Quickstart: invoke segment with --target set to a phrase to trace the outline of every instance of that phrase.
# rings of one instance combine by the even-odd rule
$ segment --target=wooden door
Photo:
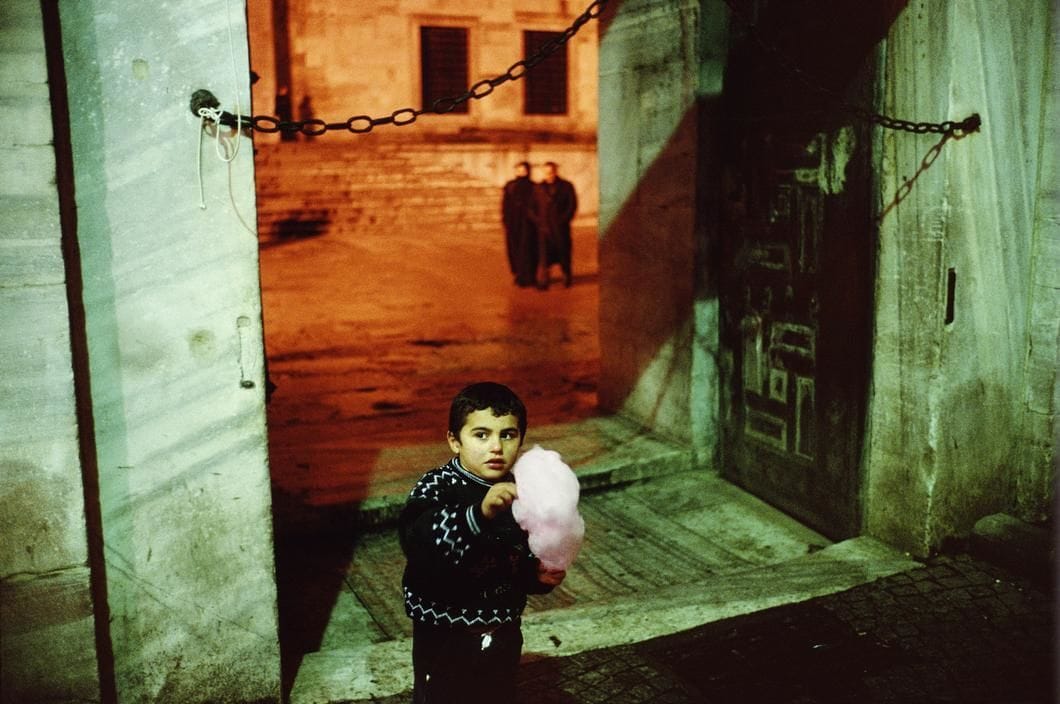
[[[743,2],[747,24],[736,18],[724,97],[721,288],[724,391],[722,456],[725,476],[835,539],[859,533],[860,462],[868,385],[875,241],[870,204],[870,127],[855,121],[841,107],[846,101],[866,103],[871,92],[873,48],[890,19],[882,14],[869,23],[838,2]]]

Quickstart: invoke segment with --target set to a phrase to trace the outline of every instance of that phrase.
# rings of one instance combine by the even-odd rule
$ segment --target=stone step
[[[667,588],[560,609],[529,613],[523,618],[524,660],[565,656],[596,649],[643,641],[716,621],[831,594],[921,566],[907,556],[869,537],[858,537],[780,563],[746,568]],[[324,649],[304,656],[290,696],[290,704],[324,704],[365,701],[409,691],[412,680],[410,638],[401,638],[352,647]]]
[[[255,162],[257,170],[268,173],[287,168],[323,173],[348,173],[352,171],[362,171],[366,173],[381,173],[384,169],[397,175],[405,174],[435,176],[443,176],[454,173],[452,167],[435,163],[426,163],[414,159],[389,156],[375,156],[368,158],[350,158],[340,155],[324,155],[311,159],[289,159],[285,158],[259,159]]]
[[[441,189],[436,193],[423,194],[423,189],[406,187],[400,188],[395,187],[375,191],[353,188],[345,188],[324,192],[314,189],[294,190],[260,191],[259,198],[262,207],[274,207],[285,204],[302,205],[309,203],[316,203],[340,205],[362,205],[373,202],[414,206],[433,206],[451,204],[482,207],[489,205],[499,213],[501,199],[498,191],[460,188]]]
[[[690,470],[693,462],[691,450],[668,441],[619,416],[598,416],[567,423],[541,425],[533,427],[533,443],[558,452],[578,477],[583,492],[618,487],[650,477],[657,477]],[[416,478],[410,479],[409,467],[418,467],[423,471],[449,460],[443,444],[433,441],[416,445],[390,446],[376,457],[368,474],[371,478],[366,490],[366,497],[356,505],[316,506],[302,513],[282,506],[275,507],[282,514],[282,523],[290,532],[323,535],[331,531],[335,525],[357,524],[363,528],[372,529],[393,525]]]
[[[382,163],[368,167],[363,164],[345,164],[277,165],[256,170],[256,180],[259,186],[274,182],[292,174],[297,174],[304,179],[304,185],[330,180],[349,181],[353,183],[403,183],[468,184],[473,186],[492,187],[496,185],[466,173],[450,170],[431,172],[411,170],[402,170],[400,166],[387,163]]]
[[[263,191],[258,195],[267,197],[269,201],[300,203],[307,201],[340,204],[360,204],[366,202],[404,203],[408,201],[416,205],[430,205],[454,203],[465,203],[475,205],[490,204],[494,209],[499,211],[501,198],[498,191],[491,189],[478,189],[460,188],[440,189],[436,192],[425,192],[424,189],[403,186],[374,190],[344,187],[333,191],[321,191],[317,189],[294,189],[271,191]],[[271,203],[265,202],[262,206],[269,207]]]
[[[391,199],[351,199],[344,201],[311,198],[278,200],[263,198],[257,212],[259,221],[292,220],[326,220],[335,221],[345,218],[359,221],[366,214],[370,214],[374,222],[408,222],[413,223],[452,222],[484,220],[500,226],[499,208],[494,199],[420,201],[397,198]]]
[[[536,613],[648,593],[680,584],[694,583],[711,575],[733,573],[752,567],[777,563],[823,548],[829,541],[710,473],[689,470],[655,477],[619,490],[586,492],[579,507],[585,521],[586,535],[579,558],[562,585],[548,595],[531,597],[527,613]],[[390,639],[411,636],[411,625],[402,608],[401,571],[404,561],[394,530],[365,534],[359,542],[345,581],[374,622],[373,638]],[[355,633],[326,634],[323,646],[351,643]]]
[[[393,186],[373,190],[344,184],[341,188],[321,190],[317,188],[303,188],[260,190],[258,194],[262,207],[272,207],[285,203],[302,204],[308,202],[317,203],[362,205],[366,203],[407,204],[411,206],[458,204],[483,207],[488,205],[499,212],[501,199],[500,191],[495,189],[455,187],[449,188]]]
[[[271,209],[258,211],[258,222],[293,221],[324,221],[333,223],[343,220],[354,222],[360,222],[366,219],[378,224],[391,223],[438,223],[487,222],[499,229],[502,225],[499,214],[483,208],[467,208],[456,205],[450,205],[432,208],[427,212],[418,212],[410,209],[392,210],[374,208],[369,205],[361,206],[348,205],[344,207],[311,203],[282,209]]]
[[[424,162],[406,158],[381,157],[352,159],[340,156],[323,156],[311,160],[277,158],[256,160],[256,172],[268,174],[284,170],[293,170],[324,175],[339,175],[355,173],[366,177],[375,174],[385,174],[392,177],[433,178],[445,178],[461,172],[448,165]]]
[[[340,232],[345,236],[368,236],[383,229],[408,228],[435,230],[458,228],[473,232],[493,233],[500,229],[500,188],[447,164],[438,163],[436,147],[378,142],[339,145],[302,141],[295,145],[261,145],[256,153],[256,185],[258,197],[258,232],[263,241],[281,242]]]
[[[687,471],[692,468],[692,450],[674,444],[619,416],[601,416],[570,423],[534,427],[534,443],[559,452],[564,461],[574,470],[583,491],[618,487],[643,479]],[[372,486],[371,496],[359,507],[363,525],[376,525],[392,522],[397,516],[410,488],[404,478],[396,484],[383,479]],[[430,466],[430,462],[415,462],[420,457],[436,457],[436,443],[429,446],[397,449],[376,468],[376,475],[382,478],[405,472],[409,466]]]
[[[378,233],[396,228],[413,228],[424,231],[457,228],[475,231],[501,232],[501,225],[498,219],[464,212],[440,213],[424,218],[405,213],[385,217],[355,213],[335,213],[298,210],[287,213],[279,213],[272,215],[258,215],[258,230],[264,234],[284,232],[290,234],[298,232],[320,235],[330,232],[345,232]]]

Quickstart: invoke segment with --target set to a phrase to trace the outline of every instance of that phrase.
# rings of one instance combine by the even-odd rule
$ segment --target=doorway
[[[350,576],[367,523],[391,517],[419,475],[449,459],[444,428],[451,398],[463,385],[488,378],[512,386],[529,407],[531,444],[536,429],[595,417],[599,357],[596,207],[595,58],[582,55],[596,40],[587,36],[568,45],[569,95],[565,113],[522,114],[522,82],[503,86],[459,115],[425,115],[412,126],[383,125],[365,135],[335,130],[321,135],[255,136],[262,295],[269,376],[275,386],[267,406],[285,687],[290,686],[302,654],[319,649],[334,613],[352,614]],[[373,19],[364,15],[372,6],[311,3],[297,6],[278,0],[250,7],[251,57],[260,79],[254,87],[258,113],[278,114],[294,105],[312,105],[313,115],[334,122],[358,113],[384,114],[420,100],[419,75],[423,26],[465,29],[434,33],[457,39],[431,54],[430,66],[457,66],[477,78],[522,56],[525,32],[557,29],[561,18],[518,19],[513,2],[511,26],[483,31],[474,17],[443,18],[444,2],[429,19],[381,6]],[[544,163],[551,160],[578,191],[579,207],[572,229],[572,281],[568,288],[553,265],[549,290],[515,287],[508,265],[500,210],[502,187],[523,160],[530,162],[539,181]],[[354,61],[372,80],[350,87],[343,61]],[[335,33],[366,31],[375,35],[355,44]],[[502,31],[512,41],[488,43]],[[466,52],[463,61],[453,61],[453,52]]]
[[[819,4],[776,2],[734,3],[736,20],[726,82],[721,269],[722,345],[729,363],[725,370],[723,465],[724,475],[836,540],[860,533],[861,458],[869,380],[877,229],[872,219],[871,128],[865,120],[854,120],[847,105],[871,105],[875,74],[875,49],[904,2],[883,4],[870,13],[851,9],[839,1]],[[752,6],[758,16],[750,22]]]

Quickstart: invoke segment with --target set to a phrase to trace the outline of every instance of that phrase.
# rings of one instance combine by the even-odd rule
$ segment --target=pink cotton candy
[[[576,475],[562,460],[558,453],[535,445],[517,460],[513,469],[519,497],[512,504],[512,516],[528,534],[529,546],[545,568],[564,571],[572,563],[580,548],[584,534],[584,522],[577,509],[580,489]]]

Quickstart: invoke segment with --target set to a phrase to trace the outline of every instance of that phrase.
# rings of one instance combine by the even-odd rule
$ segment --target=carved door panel
[[[735,37],[726,81],[721,262],[722,338],[724,383],[722,456],[725,476],[835,539],[859,533],[860,458],[868,383],[875,240],[869,205],[869,129],[853,124],[834,109],[835,96],[805,90],[749,37]],[[868,92],[870,70],[829,76],[848,95]],[[773,17],[774,24],[788,23],[784,35],[800,32],[799,16]],[[759,17],[768,24],[768,3],[757,2]],[[799,45],[788,45],[784,51],[800,59]],[[800,54],[812,64],[817,48]]]

